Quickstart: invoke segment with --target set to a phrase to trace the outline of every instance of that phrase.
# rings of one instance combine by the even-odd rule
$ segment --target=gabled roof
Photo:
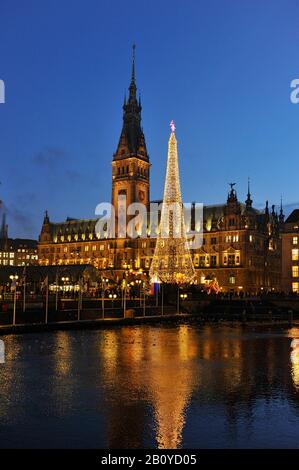
[[[299,209],[294,209],[296,210],[293,210],[291,214],[288,217],[285,222],[286,223],[294,223],[298,222],[299,224]]]

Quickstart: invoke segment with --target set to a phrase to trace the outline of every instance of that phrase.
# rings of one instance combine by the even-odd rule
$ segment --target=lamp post
[[[23,312],[27,311],[26,310],[26,265],[23,272],[22,280],[23,286]]]
[[[102,317],[104,320],[105,316],[105,287],[107,283],[108,285],[109,280],[107,277],[105,280],[102,274],[101,281],[101,297],[102,313]]]
[[[182,301],[182,302],[187,299],[188,295],[186,293],[182,293],[181,295],[180,293],[180,297]],[[179,311],[178,313],[180,313]]]
[[[102,313],[102,317],[104,320],[105,316],[105,309],[104,311],[105,307],[104,294],[104,279],[102,275],[101,280],[101,297]]]
[[[80,312],[82,308],[82,295],[83,279],[81,276],[79,279],[79,284],[78,289],[79,287],[78,294],[78,313],[77,320],[80,321]]]
[[[141,286],[142,280],[140,279],[136,279],[135,282],[139,287],[139,305],[141,308]]]
[[[143,282],[143,316],[147,315],[146,314],[146,297],[145,282]]]
[[[114,307],[114,301],[117,297],[117,294],[109,294],[109,297],[112,301],[112,310]]]
[[[14,292],[13,307],[13,326],[15,326],[16,322],[16,307],[17,289],[17,285],[18,275],[10,275],[11,283],[11,291]]]
[[[63,290],[65,290],[65,284],[69,282],[69,277],[62,277],[61,279],[63,283]]]
[[[58,270],[57,270],[55,278],[55,285],[56,289],[55,296],[55,309],[57,312],[58,308],[58,293],[59,285],[58,285],[59,283]]]

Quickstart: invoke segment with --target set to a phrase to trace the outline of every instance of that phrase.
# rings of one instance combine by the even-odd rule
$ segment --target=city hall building
[[[191,252],[196,273],[195,283],[203,286],[215,279],[222,291],[249,292],[280,290],[281,274],[281,249],[280,230],[284,221],[282,207],[278,215],[273,205],[270,210],[267,202],[264,211],[253,208],[249,185],[247,197],[244,202],[239,201],[233,184],[231,184],[224,204],[203,207],[203,244]],[[124,272],[128,270],[148,273],[154,252],[156,239],[149,236],[140,236],[136,238],[101,238],[96,229],[97,219],[67,219],[63,222],[53,222],[46,211],[38,243],[38,257],[40,265],[90,264],[96,267],[105,275],[113,276],[116,280],[122,278]],[[138,202],[143,203],[149,211],[150,199],[150,162],[144,134],[141,125],[141,101],[137,99],[135,77],[135,61],[133,56],[132,72],[128,98],[123,105],[123,125],[117,148],[112,160],[112,195],[111,200],[117,215],[119,196],[126,196],[127,208],[131,203]],[[194,213],[186,232],[200,230],[194,223]]]

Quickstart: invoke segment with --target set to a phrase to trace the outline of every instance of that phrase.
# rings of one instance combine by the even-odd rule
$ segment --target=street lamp
[[[17,289],[17,285],[18,275],[10,275],[11,283],[11,291],[14,292],[13,309],[13,325],[17,324],[16,323],[16,307]]]
[[[70,278],[68,277],[62,277],[61,279],[63,283],[63,290],[65,291],[66,289],[65,284],[69,282]]]
[[[102,317],[104,320],[105,314],[105,289],[106,283],[110,282],[108,278],[104,279],[103,275],[101,278],[101,285],[102,307]]]
[[[117,297],[117,294],[109,294],[109,297],[112,301],[112,308],[114,308],[114,301]]]
[[[138,286],[139,284],[139,304],[141,308],[141,286],[142,280],[140,279],[136,279],[135,282]]]

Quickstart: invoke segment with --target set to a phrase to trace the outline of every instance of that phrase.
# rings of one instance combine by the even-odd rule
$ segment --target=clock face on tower
[[[138,196],[140,201],[144,201],[145,197],[145,195],[144,191],[140,190],[139,191]]]

